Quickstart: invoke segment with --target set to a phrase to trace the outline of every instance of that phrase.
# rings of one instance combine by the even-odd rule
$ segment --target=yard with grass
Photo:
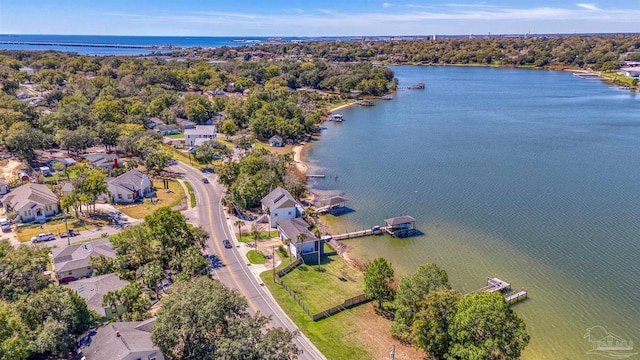
[[[201,164],[193,158],[193,156],[189,157],[189,153],[185,152],[184,151],[180,149],[176,149],[171,146],[166,145],[165,148],[168,149],[171,154],[175,159],[184,163],[189,164],[193,167],[198,169],[202,169],[205,165]]]
[[[251,233],[247,231],[243,231],[241,236],[240,237],[237,233],[236,236],[239,242],[248,243],[252,243],[254,242],[254,238],[249,234]],[[264,231],[260,232],[260,240],[264,240],[277,237],[278,233],[276,229],[271,231]]]
[[[250,250],[247,254],[248,261],[252,264],[262,264],[266,263],[267,259],[266,257],[261,251],[257,250]]]
[[[179,205],[185,197],[184,191],[181,185],[175,180],[171,180],[168,182],[169,186],[169,192],[164,190],[162,180],[153,180],[153,186],[157,189],[156,194],[157,198],[149,199],[144,199],[143,202],[135,205],[121,205],[115,206],[118,210],[135,219],[142,219],[147,215],[162,207],[173,207]]]
[[[317,313],[340,304],[345,300],[362,293],[364,285],[364,275],[348,266],[344,260],[337,255],[324,258],[320,267],[316,265],[302,265],[282,277],[282,281],[295,292],[298,297],[309,309],[313,313]],[[322,271],[318,270],[321,267]]]
[[[180,133],[178,134],[164,135],[164,137],[174,139],[184,139],[184,134]]]
[[[41,225],[32,225],[24,227],[19,227],[17,231],[17,235],[20,242],[28,242],[32,237],[42,233],[52,233],[57,237],[61,234],[66,232],[65,220],[58,220],[45,223]],[[78,232],[91,229],[100,228],[108,225],[110,220],[107,216],[99,216],[94,219],[85,219],[70,218],[68,221],[68,227],[73,229]]]

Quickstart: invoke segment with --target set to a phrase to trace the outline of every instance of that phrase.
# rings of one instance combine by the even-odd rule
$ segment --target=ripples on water
[[[399,67],[394,69],[402,85],[426,81],[426,91],[400,91],[392,101],[379,101],[375,107],[351,108],[340,111],[346,119],[342,124],[328,123],[321,140],[310,147],[307,161],[331,177],[311,183],[313,190],[346,195],[355,212],[338,219],[326,219],[337,232],[359,229],[380,223],[386,217],[408,214],[415,217],[424,235],[409,239],[374,237],[348,241],[354,252],[367,260],[381,255],[391,260],[398,272],[405,275],[424,262],[437,262],[447,270],[453,284],[459,291],[470,292],[482,286],[487,276],[498,276],[528,290],[531,298],[514,309],[525,319],[533,341],[525,353],[525,359],[583,359],[591,346],[582,336],[587,328],[599,324],[621,337],[638,342],[640,311],[636,302],[640,294],[640,271],[638,263],[640,224],[640,163],[638,159],[640,141],[640,101],[634,94],[602,83],[575,78],[570,73],[483,68]]]

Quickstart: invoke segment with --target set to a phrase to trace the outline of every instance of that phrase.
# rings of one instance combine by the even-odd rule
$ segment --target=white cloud
[[[577,6],[581,8],[593,11],[600,10],[596,5],[597,4],[590,3],[592,4],[582,3],[578,3]]]

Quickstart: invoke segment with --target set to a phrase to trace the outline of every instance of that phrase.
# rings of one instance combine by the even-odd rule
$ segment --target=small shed
[[[385,219],[387,233],[395,237],[406,237],[416,235],[417,231],[416,232],[415,225],[416,219],[410,216],[406,215],[405,216],[393,217],[394,218]]]
[[[21,181],[29,181],[30,177],[29,176],[25,171],[22,171],[18,173],[18,176]]]
[[[42,175],[46,177],[52,175],[51,173],[51,169],[47,166],[41,166],[39,169]]]
[[[284,145],[284,140],[281,136],[277,135],[273,135],[268,141],[269,145],[272,147],[283,147]]]

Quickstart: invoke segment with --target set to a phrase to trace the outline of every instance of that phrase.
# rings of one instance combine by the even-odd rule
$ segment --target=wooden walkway
[[[332,239],[335,240],[344,240],[362,237],[382,234],[386,229],[386,227],[380,227],[380,228],[376,230],[368,229],[357,231],[346,233],[336,235],[332,235]]]
[[[497,278],[488,278],[487,283],[488,285],[478,290],[477,292],[486,292],[491,293],[498,292],[502,293],[506,302],[512,305],[527,298],[527,292],[524,290],[515,293],[511,293],[511,284],[507,282]]]

